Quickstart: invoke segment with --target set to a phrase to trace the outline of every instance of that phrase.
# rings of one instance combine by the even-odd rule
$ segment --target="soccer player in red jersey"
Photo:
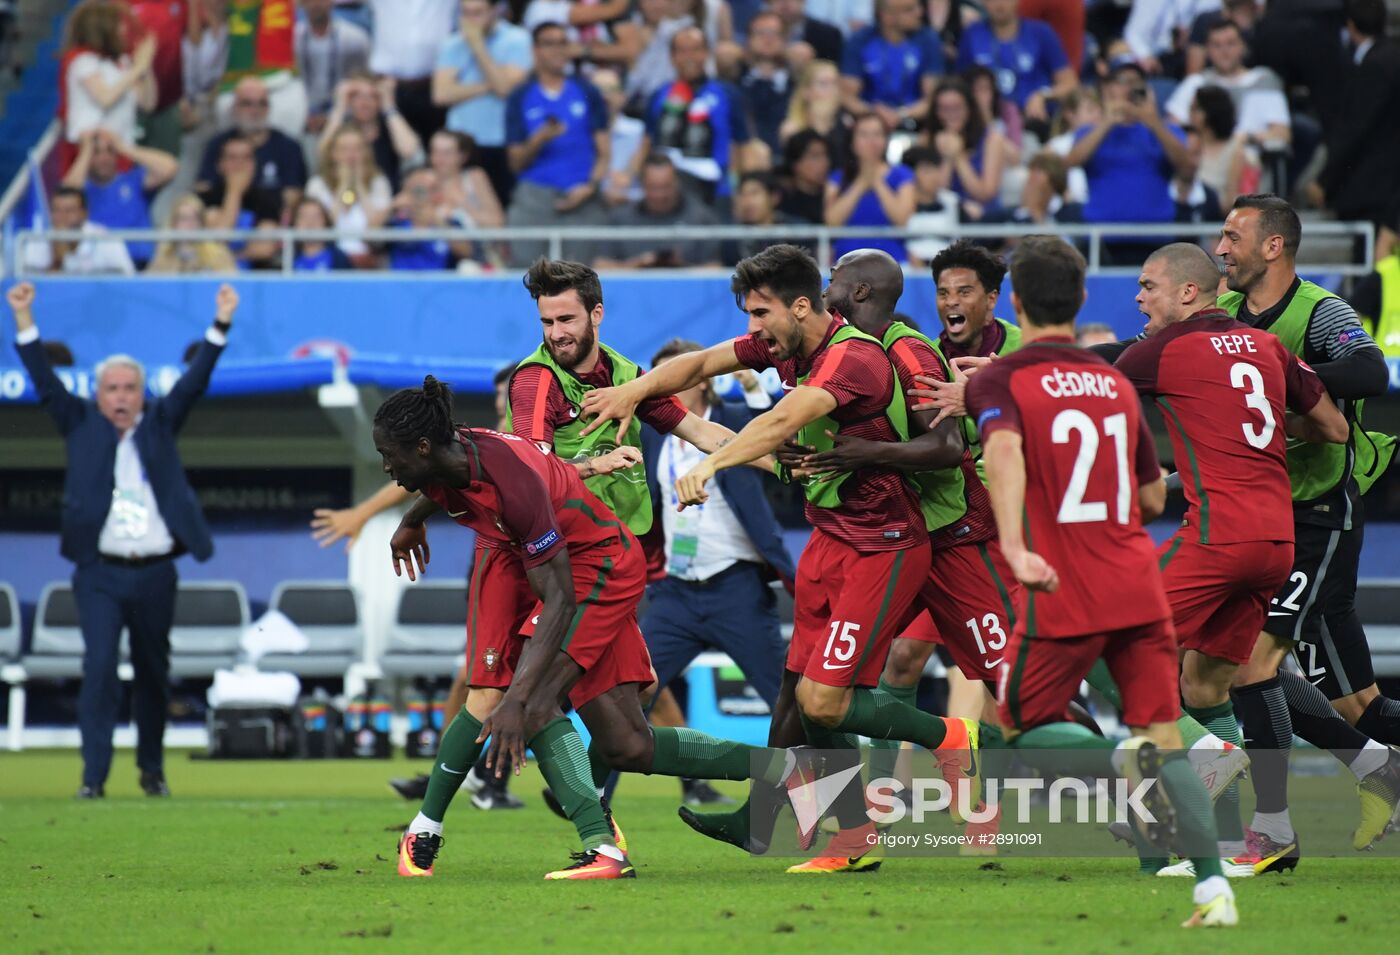
[[[1141,522],[1162,513],[1166,493],[1152,440],[1132,385],[1102,359],[1073,345],[1073,321],[1085,298],[1083,256],[1060,239],[1043,235],[1022,240],[1012,265],[1012,303],[1025,339],[1022,349],[982,367],[967,383],[967,406],[978,422],[1002,552],[1027,592],[1002,664],[998,704],[1004,729],[1029,761],[1038,757],[1030,748],[1054,749],[1059,770],[1097,775],[1122,774],[1133,784],[1155,778],[1145,800],[1156,821],[1133,819],[1142,837],[1160,845],[1170,834],[1164,818],[1175,811],[1178,832],[1196,866],[1195,911],[1185,925],[1233,925],[1239,922],[1231,889],[1221,872],[1209,796],[1187,761],[1178,729],[1178,661],[1170,610],[1150,539]],[[1124,721],[1135,735],[1117,745],[1066,719],[1066,709],[1082,679],[1101,656],[1122,690]]]
[[[627,878],[635,875],[592,785],[581,740],[559,707],[566,695],[615,768],[626,771],[704,778],[749,779],[754,765],[768,784],[781,784],[796,762],[791,754],[716,739],[688,728],[649,728],[637,692],[653,680],[649,656],[635,617],[645,584],[646,563],[640,543],[605,503],[585,487],[576,469],[518,436],[454,425],[450,390],[429,375],[422,389],[405,389],[388,398],[375,416],[374,439],[388,475],[405,489],[422,495],[403,518],[390,543],[394,572],[424,572],[429,558],[424,521],[439,510],[476,532],[492,550],[501,553],[507,578],[511,561],[520,563],[537,600],[526,626],[495,652],[482,652],[482,665],[505,691],[498,699],[472,679],[467,704],[444,735],[423,807],[400,841],[399,864],[402,875],[430,875],[441,842],[442,816],[458,783],[490,737],[487,767],[522,766],[526,745],[536,753],[542,773],[578,830],[584,846],[573,865],[545,876],[549,879]]]
[[[1197,245],[1177,242],[1160,249],[1144,262],[1136,302],[1148,319],[1145,338],[1131,345],[1114,363],[1142,395],[1154,398],[1166,423],[1188,505],[1184,526],[1157,550],[1182,657],[1181,694],[1187,713],[1233,746],[1244,746],[1229,692],[1238,667],[1248,661],[1267,618],[1270,601],[1288,576],[1293,560],[1293,515],[1285,452],[1286,436],[1315,441],[1346,442],[1349,427],[1316,375],[1272,335],[1243,324],[1215,305],[1220,273],[1215,261]],[[1222,853],[1228,860],[1246,854],[1236,791],[1226,791],[1215,806]],[[1275,767],[1259,752],[1252,777],[1256,789],[1286,783],[1286,757]]]
[[[822,750],[850,749],[853,734],[908,740],[935,750],[946,773],[975,777],[977,723],[929,716],[876,688],[889,645],[928,575],[928,535],[917,499],[899,471],[884,465],[805,479],[806,516],[815,529],[798,563],[794,631],[771,735],[791,731],[790,713],[795,702],[807,740]],[[730,285],[749,318],[749,334],[672,360],[625,386],[593,392],[584,403],[584,413],[597,415],[590,429],[615,420],[625,429],[641,400],[682,390],[712,376],[738,370],[776,368],[789,392],[773,409],[753,419],[739,435],[677,481],[681,504],[705,500],[704,485],[721,469],[736,466],[777,449],[796,431],[802,444],[831,447],[831,433],[884,442],[902,441],[907,434],[907,414],[898,380],[881,344],[823,308],[821,272],[808,252],[789,245],[776,245],[739,263]],[[735,813],[700,816],[682,810],[682,818],[707,835],[747,847],[751,834],[747,807]],[[877,866],[870,844],[841,844],[822,859],[792,869],[803,872],[853,870]]]

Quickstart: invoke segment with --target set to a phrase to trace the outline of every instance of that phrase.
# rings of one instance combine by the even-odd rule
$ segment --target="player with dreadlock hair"
[[[524,627],[510,630],[499,647],[468,647],[469,667],[480,661],[484,674],[469,674],[467,704],[444,734],[423,806],[399,843],[399,873],[408,876],[430,875],[441,843],[442,820],[453,793],[489,736],[488,768],[506,761],[519,772],[527,745],[536,753],[543,774],[584,843],[571,866],[548,874],[547,879],[633,878],[621,835],[598,800],[578,734],[561,712],[560,701],[567,696],[613,769],[703,779],[748,779],[755,766],[762,781],[778,787],[794,769],[795,757],[786,750],[751,747],[684,728],[649,728],[641,707],[638,689],[654,680],[649,656],[635,616],[646,581],[646,561],[637,538],[607,505],[585,486],[576,468],[519,436],[453,425],[450,389],[429,375],[422,388],[398,391],[381,406],[374,420],[374,440],[389,478],[410,492],[422,492],[390,540],[392,567],[414,580],[430,561],[424,521],[439,509],[470,529],[500,558],[499,575],[509,579],[523,572],[538,602]],[[487,612],[497,567],[488,567],[473,599],[476,613]],[[478,692],[482,684],[506,689],[499,697]]]

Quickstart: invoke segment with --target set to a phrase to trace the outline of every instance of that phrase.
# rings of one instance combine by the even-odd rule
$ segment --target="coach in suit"
[[[227,284],[218,291],[215,321],[185,373],[163,398],[145,401],[143,368],[130,356],[114,355],[97,365],[95,401],[84,400],[69,393],[50,367],[32,313],[35,289],[25,282],[6,294],[16,320],[16,347],[44,406],[65,439],[68,459],[61,524],[61,554],[75,564],[73,585],[85,648],[79,714],[84,768],[78,798],[102,798],[113,755],[113,733],[120,709],[121,689],[117,673],[120,633],[128,629],[134,674],[133,707],[138,739],[136,759],[142,788],[149,796],[169,796],[163,770],[162,747],[168,702],[169,641],[177,584],[174,559],[187,551],[203,562],[213,551],[209,529],[183,468],[175,440],[197,398],[203,393],[225,343],[239,297]]]
[[[655,516],[654,529],[662,530],[666,575],[648,586],[648,606],[641,625],[661,687],[667,686],[705,649],[724,651],[740,666],[752,687],[772,708],[781,682],[784,654],[774,596],[767,581],[778,578],[791,588],[795,566],[764,492],[762,475],[752,468],[734,468],[721,472],[706,504],[676,513],[674,481],[704,454],[678,438],[643,428],[642,450]],[[715,400],[707,382],[677,396],[690,410],[738,432],[754,413],[744,406]],[[653,366],[675,355],[700,350],[700,345],[678,339],[666,343],[653,359]]]

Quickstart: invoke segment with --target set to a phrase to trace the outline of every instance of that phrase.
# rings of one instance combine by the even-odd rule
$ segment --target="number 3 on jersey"
[[[1252,422],[1246,421],[1241,425],[1246,441],[1253,447],[1260,450],[1268,448],[1272,440],[1276,426],[1274,415],[1266,394],[1262,375],[1256,367],[1246,362],[1237,362],[1230,367],[1230,383],[1232,388],[1245,391],[1245,403],[1247,407],[1259,412],[1263,421],[1263,428],[1257,428]]]
[[[1077,409],[1067,409],[1057,414],[1052,422],[1052,440],[1054,444],[1068,444],[1077,433],[1080,442],[1068,485],[1058,513],[1058,524],[1069,524],[1103,522],[1108,520],[1108,502],[1084,500],[1093,469],[1097,461],[1100,441],[1095,422],[1087,413]],[[1102,419],[1102,432],[1113,439],[1115,453],[1117,486],[1115,516],[1117,524],[1128,524],[1131,514],[1132,484],[1128,458],[1127,415],[1120,412]]]
[[[861,626],[855,622],[832,620],[830,624],[830,633],[822,655],[824,669],[835,670],[849,668],[857,646],[857,635]]]

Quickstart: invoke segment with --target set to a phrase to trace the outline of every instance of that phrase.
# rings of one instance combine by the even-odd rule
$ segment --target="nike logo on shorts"
[[[464,510],[460,512],[451,512],[450,509],[447,513],[449,517],[456,518],[464,515],[468,513],[468,511]]]
[[[838,664],[834,665],[828,661],[823,660],[823,668],[827,670],[841,670],[850,668],[851,664]]]

